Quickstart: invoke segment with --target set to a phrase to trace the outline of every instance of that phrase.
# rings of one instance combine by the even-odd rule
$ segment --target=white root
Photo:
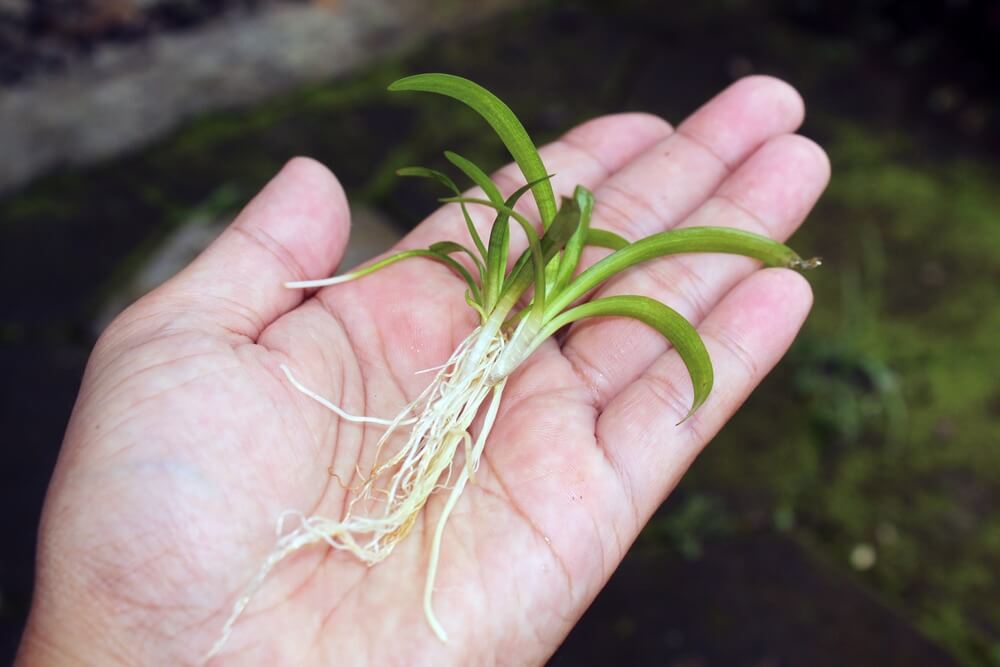
[[[390,426],[394,425],[394,420],[390,420],[365,416],[359,416],[350,414],[328,400],[302,384],[296,379],[287,365],[281,363],[280,368],[284,373],[289,382],[295,389],[316,401],[345,420],[356,423],[364,423],[377,425]],[[415,418],[400,421],[397,425],[409,425],[415,422]]]
[[[505,338],[494,329],[478,329],[465,339],[423,392],[392,420],[350,415],[298,381],[286,366],[281,367],[292,386],[347,421],[388,427],[376,445],[375,462],[340,521],[318,516],[302,518],[298,528],[281,537],[238,599],[206,661],[221,652],[235,624],[274,567],[291,554],[304,547],[320,543],[349,552],[371,566],[385,559],[409,532],[432,492],[448,483],[456,454],[463,445],[465,461],[439,517],[433,538],[424,593],[424,609],[429,625],[443,642],[448,637],[433,612],[432,597],[444,527],[465,486],[473,476],[497,414],[506,378],[498,379],[494,368],[506,344]],[[384,447],[400,427],[411,426],[403,447],[381,462]],[[493,395],[474,446],[468,431],[486,398]],[[296,512],[286,512],[279,523],[279,529],[285,517]],[[374,506],[376,511],[363,511]]]
[[[506,381],[502,380],[496,387],[481,430],[474,447],[468,455],[462,471],[446,502],[439,517],[431,547],[428,570],[426,577],[423,603],[425,615],[432,629],[442,642],[447,642],[447,634],[434,613],[432,603],[433,592],[444,529],[450,514],[462,493],[467,482],[472,478],[480,460],[482,452],[496,416]],[[464,436],[465,443],[468,445],[472,437],[466,432]]]
[[[355,274],[346,274],[342,275],[323,279],[308,280],[300,281],[293,281],[284,283],[284,287],[292,289],[323,287],[347,282],[356,278]]]

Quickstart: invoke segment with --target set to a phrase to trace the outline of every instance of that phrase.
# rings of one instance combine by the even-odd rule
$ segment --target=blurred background
[[[0,508],[0,662],[12,658],[30,600],[36,525],[45,489],[90,347],[115,312],[187,263],[292,154],[312,155],[334,169],[350,195],[356,222],[350,264],[380,251],[435,207],[436,189],[392,174],[403,164],[442,165],[441,149],[453,148],[488,166],[505,163],[502,148],[477,117],[457,104],[431,96],[388,96],[384,86],[401,75],[436,70],[465,75],[489,87],[512,106],[540,143],[590,115],[626,110],[648,110],[676,122],[728,83],[751,72],[780,75],[801,90],[810,111],[803,132],[826,146],[834,165],[831,186],[793,245],[806,255],[823,255],[827,264],[809,275],[816,292],[816,309],[788,357],[707,450],[646,530],[611,583],[552,661],[553,665],[1000,665],[1000,344],[1000,105],[1000,2],[847,0],[720,0],[698,3],[501,0],[0,0]]]

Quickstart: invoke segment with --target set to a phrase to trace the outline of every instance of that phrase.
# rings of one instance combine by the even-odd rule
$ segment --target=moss
[[[779,523],[833,566],[850,572],[847,555],[857,543],[873,543],[878,557],[872,569],[854,575],[969,664],[993,664],[1000,611],[992,601],[1000,598],[1000,523],[990,499],[1000,495],[1000,432],[996,412],[996,379],[1000,374],[995,339],[1000,313],[989,305],[1000,302],[998,217],[1000,205],[993,168],[966,161],[930,162],[897,137],[883,137],[840,122],[827,129],[835,177],[825,198],[794,245],[829,256],[831,261],[811,278],[818,294],[814,313],[789,357],[719,437],[681,487],[689,492],[720,494],[729,499],[729,512],[745,527],[762,515],[783,517]],[[777,408],[783,415],[781,430],[775,430],[771,417]]]
[[[706,543],[723,538],[731,532],[732,523],[727,506],[716,496],[701,493],[697,493],[686,497],[676,497],[670,501],[669,510],[651,520],[643,532],[639,548],[652,549],[661,549],[665,547],[686,559],[693,560],[700,558]]]

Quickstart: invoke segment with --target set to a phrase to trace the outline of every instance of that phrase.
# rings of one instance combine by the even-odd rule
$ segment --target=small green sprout
[[[287,284],[291,288],[323,287],[358,279],[408,258],[421,257],[440,262],[456,273],[467,285],[466,301],[479,315],[480,323],[439,370],[427,389],[392,420],[352,417],[296,381],[290,370],[283,369],[294,387],[346,419],[387,427],[377,451],[398,428],[410,428],[406,444],[388,460],[377,460],[341,520],[307,517],[299,528],[282,538],[234,609],[212,654],[219,651],[239,614],[270,571],[284,557],[305,546],[323,542],[348,551],[370,565],[383,560],[407,534],[433,491],[447,483],[459,447],[466,458],[437,524],[424,591],[424,612],[435,633],[445,642],[447,635],[434,614],[431,602],[442,534],[449,515],[476,468],[493,424],[507,379],[543,342],[564,327],[585,317],[634,317],[659,332],[676,349],[690,374],[695,394],[687,418],[707,400],[713,386],[713,367],[705,346],[695,328],[680,313],[649,297],[625,295],[586,300],[587,296],[606,281],[641,262],[681,253],[727,253],[751,256],[767,266],[806,269],[819,265],[819,259],[804,260],[783,244],[756,234],[727,228],[695,227],[658,233],[631,243],[614,233],[590,227],[595,196],[581,185],[558,206],[549,175],[533,142],[510,108],[489,91],[466,79],[446,74],[422,74],[395,81],[388,90],[432,92],[460,100],[481,115],[491,126],[517,162],[527,184],[506,198],[481,168],[460,155],[446,151],[446,159],[484,192],[485,198],[465,196],[449,175],[423,167],[400,168],[398,175],[434,179],[452,193],[441,201],[460,205],[473,247],[444,239],[424,249],[406,250],[341,276]],[[472,205],[490,209],[496,214],[487,240],[481,237],[468,210]],[[508,270],[511,224],[521,226],[529,245]],[[530,190],[541,215],[541,231],[514,207]],[[586,246],[605,247],[613,252],[581,272],[576,272]],[[468,430],[486,399],[490,398],[480,432],[474,442]],[[361,515],[355,508],[369,507],[377,499],[382,509],[376,516]],[[454,256],[468,257],[468,267]]]

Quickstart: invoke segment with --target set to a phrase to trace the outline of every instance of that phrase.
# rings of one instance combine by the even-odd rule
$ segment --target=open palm
[[[416,372],[442,363],[477,322],[462,298],[465,284],[431,261],[408,260],[365,278],[310,294],[284,289],[282,282],[326,276],[336,267],[347,239],[349,215],[343,193],[331,174],[315,162],[298,158],[285,167],[213,246],[181,274],[125,311],[101,338],[90,362],[48,497],[41,532],[36,597],[19,659],[22,664],[197,664],[214,641],[236,598],[275,543],[275,520],[287,510],[341,519],[349,493],[342,484],[370,466],[381,429],[343,421],[293,388],[278,368],[286,363],[302,382],[353,414],[391,417],[426,385],[430,377]],[[451,638],[445,645],[431,633],[420,605],[430,540],[445,495],[435,494],[411,533],[383,563],[370,568],[321,544],[296,553],[274,569],[212,664],[528,664],[542,662],[554,651],[614,570],[639,531],[692,461],[789,346],[811,303],[808,285],[796,274],[729,255],[667,257],[635,268],[600,289],[605,293],[643,294],[665,301],[698,325],[716,369],[716,390],[695,416],[677,427],[690,402],[691,386],[682,363],[657,334],[638,323],[611,318],[577,324],[559,341],[548,341],[510,380],[478,473],[456,508],[445,531],[434,608]],[[578,127],[541,151],[558,195],[584,183],[597,197],[593,224],[633,239],[680,225],[728,225],[784,239],[798,226],[826,184],[829,164],[816,144],[792,134],[802,120],[801,100],[787,85],[767,77],[739,80],[674,130],[660,119],[640,114],[609,115]],[[458,211],[440,209],[403,241],[403,248],[467,235]],[[506,195],[524,182],[510,166],[496,176]]]

